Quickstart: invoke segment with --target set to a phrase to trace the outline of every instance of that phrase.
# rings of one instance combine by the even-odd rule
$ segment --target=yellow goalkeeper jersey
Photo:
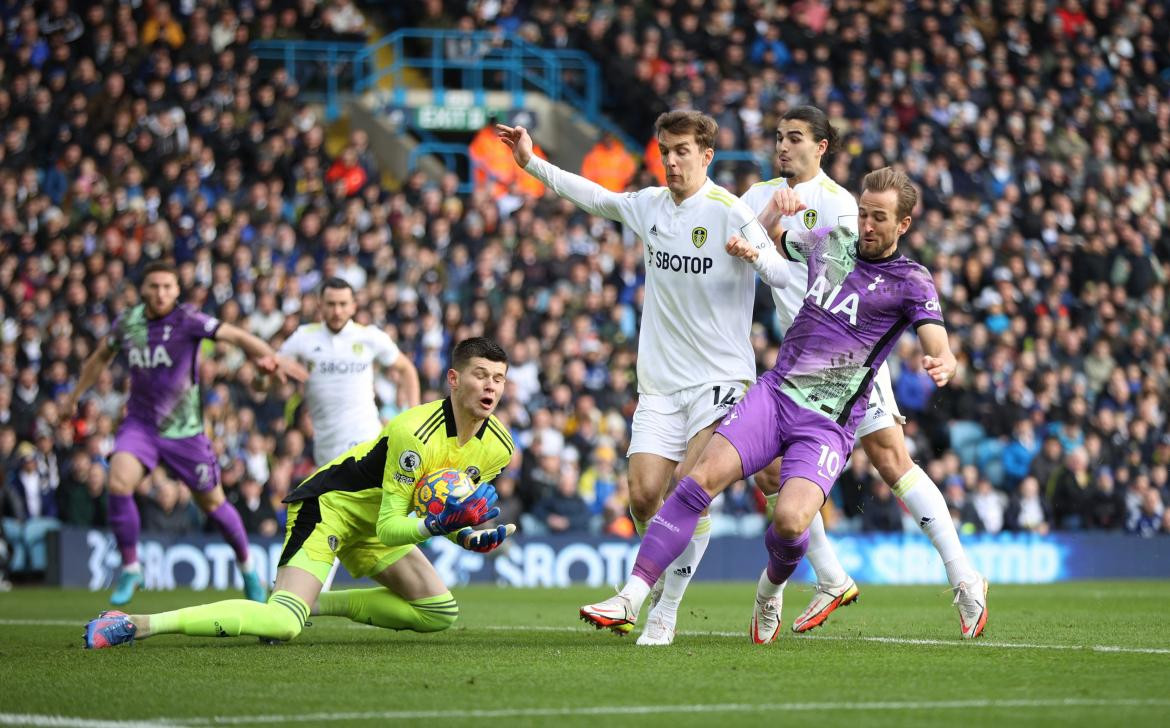
[[[420,533],[411,506],[411,498],[416,484],[424,475],[440,469],[453,468],[467,472],[474,482],[491,482],[510,461],[515,446],[508,432],[495,416],[490,416],[464,445],[459,446],[454,411],[450,398],[420,404],[400,414],[386,424],[376,438],[355,446],[320,467],[284,499],[286,504],[318,497],[323,505],[343,517],[375,525],[378,538],[387,545],[413,544],[426,540],[427,536]]]

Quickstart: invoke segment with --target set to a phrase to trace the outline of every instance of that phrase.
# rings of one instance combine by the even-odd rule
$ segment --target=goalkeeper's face
[[[448,381],[454,404],[480,419],[486,418],[493,413],[504,391],[507,369],[507,363],[497,362],[481,357],[472,357],[461,370],[448,370]]]

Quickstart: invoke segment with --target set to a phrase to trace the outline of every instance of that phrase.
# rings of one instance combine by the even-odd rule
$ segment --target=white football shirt
[[[724,246],[737,233],[759,250],[773,244],[751,210],[736,197],[707,179],[697,193],[676,205],[667,187],[653,187],[630,193],[615,193],[536,157],[525,168],[557,193],[590,213],[624,223],[643,240],[646,283],[637,359],[638,392],[645,394],[667,395],[712,381],[755,380],[756,366],[749,338],[757,273],[750,264],[727,253]]]
[[[280,353],[297,359],[305,363],[310,373],[305,390],[305,399],[313,422],[314,434],[314,461],[319,464],[326,463],[356,444],[377,437],[382,427],[374,394],[374,362],[386,366],[395,363],[400,353],[398,347],[386,333],[376,328],[361,325],[351,320],[337,334],[321,323],[301,325],[281,346]]]
[[[851,193],[836,183],[822,170],[814,178],[793,187],[807,209],[796,214],[782,218],[782,227],[786,230],[811,230],[819,227],[844,225],[856,231],[858,210],[857,202]],[[802,306],[808,285],[808,267],[804,262],[787,261],[791,268],[790,284],[782,289],[772,289],[772,296],[777,308],[783,334],[787,331]],[[776,188],[789,186],[786,178],[776,178],[754,184],[741,198],[756,214],[762,213]]]

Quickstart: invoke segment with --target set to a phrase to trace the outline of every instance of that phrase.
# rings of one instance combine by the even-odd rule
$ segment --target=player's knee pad
[[[455,623],[458,617],[458,604],[449,592],[439,597],[435,597],[411,602],[416,614],[416,624],[412,627],[415,632],[436,632],[448,629]]]

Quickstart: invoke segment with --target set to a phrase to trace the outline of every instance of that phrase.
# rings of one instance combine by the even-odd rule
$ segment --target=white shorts
[[[905,419],[901,414],[893,394],[893,390],[888,365],[883,363],[875,376],[865,416],[856,431],[855,436],[858,443],[864,437],[875,432],[891,427],[898,426],[905,423]]]
[[[724,381],[691,387],[669,395],[640,394],[637,407],[632,420],[630,445],[626,456],[638,453],[650,453],[678,462],[683,461],[688,442],[698,432],[722,418],[744,395],[751,382],[739,381]]]

